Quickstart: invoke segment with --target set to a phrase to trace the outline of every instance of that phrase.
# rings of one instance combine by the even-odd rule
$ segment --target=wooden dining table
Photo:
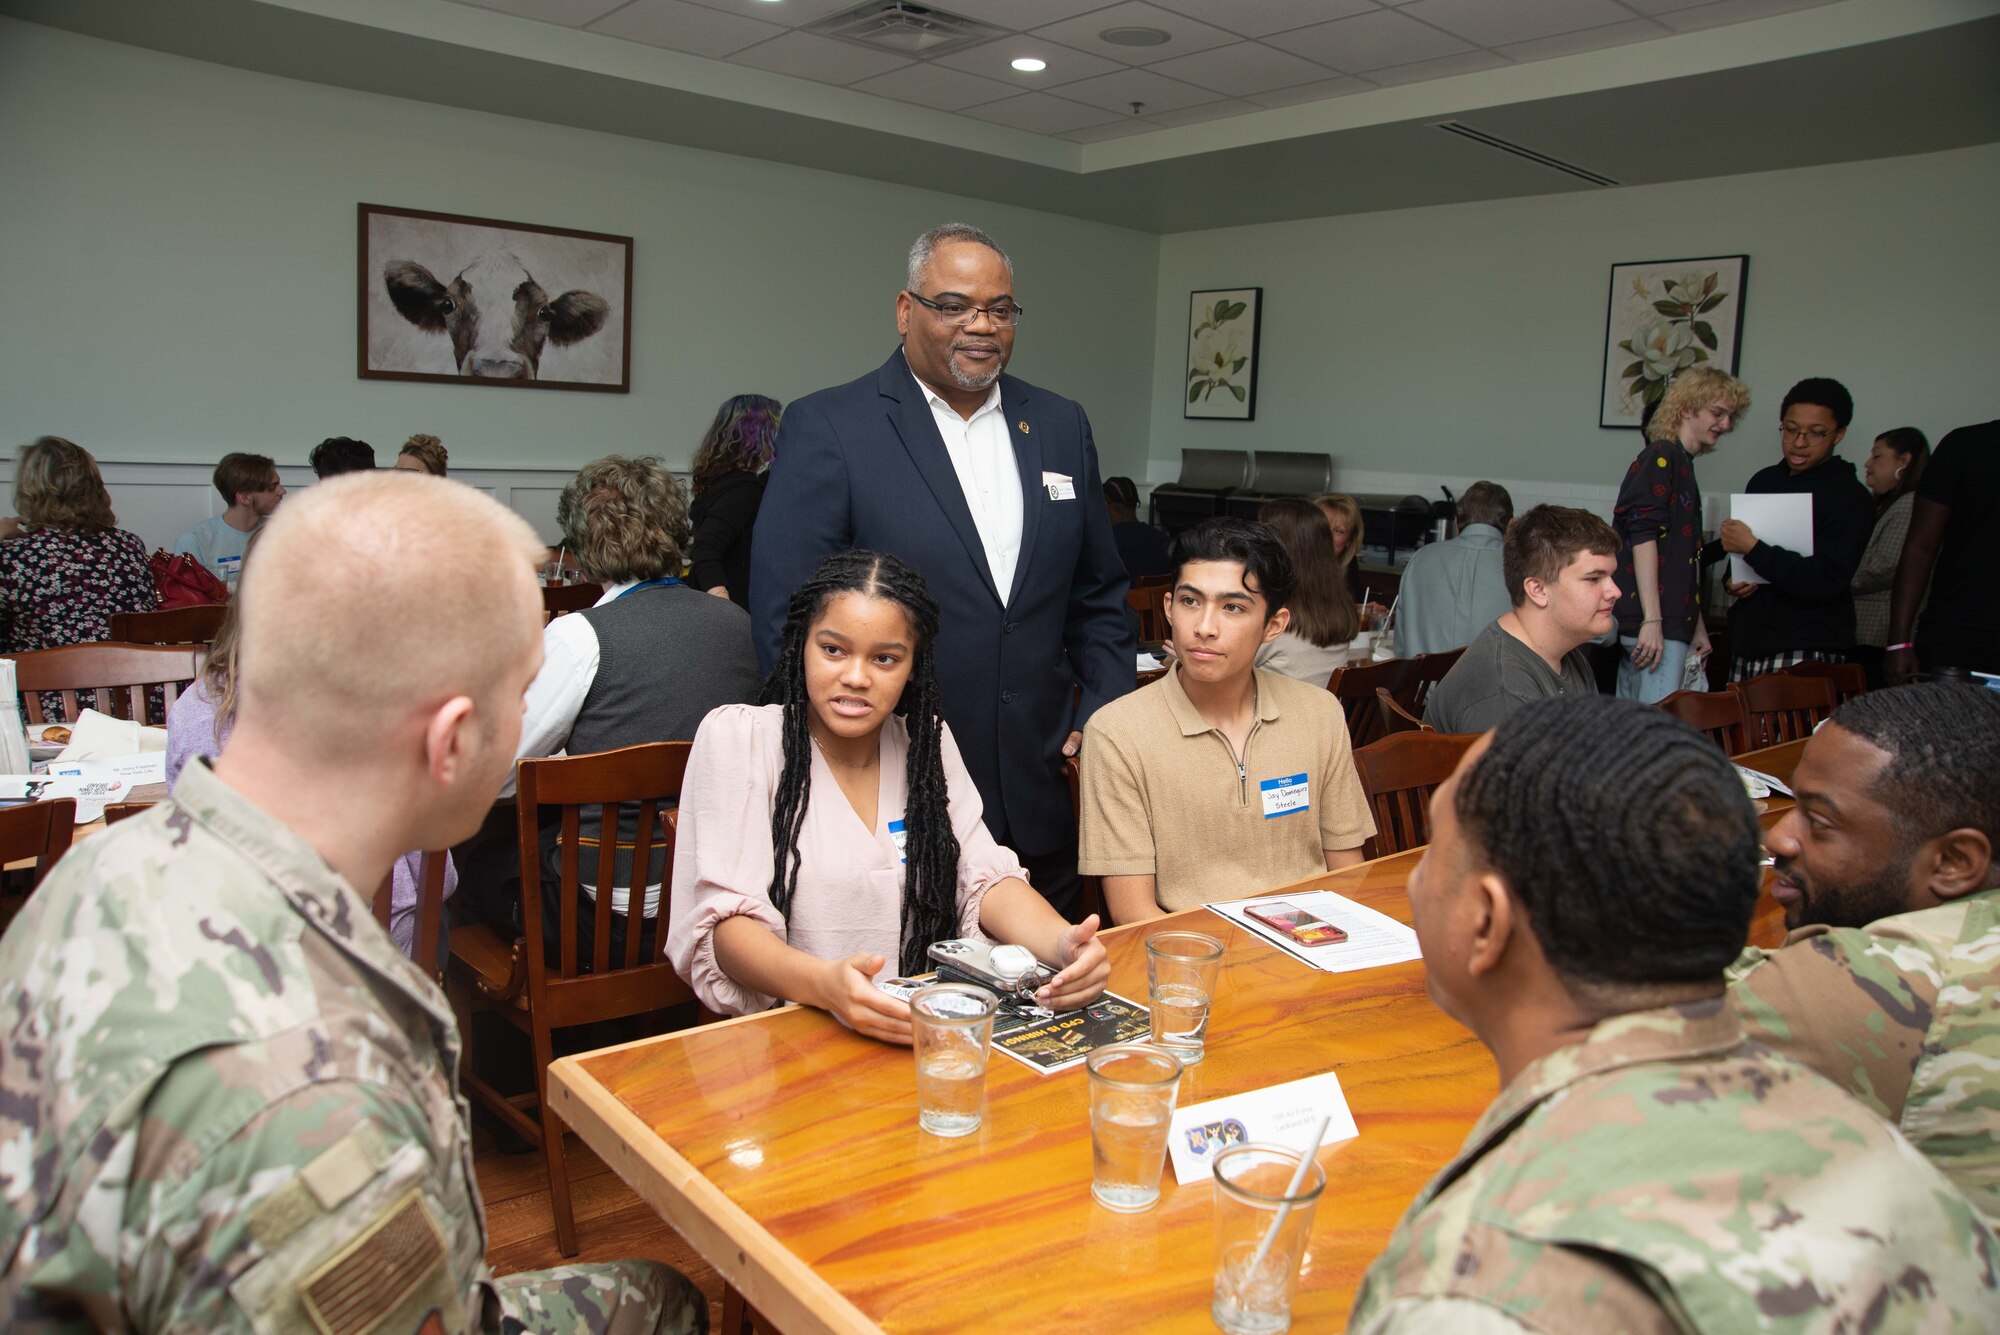
[[[820,1010],[789,1007],[556,1061],[549,1094],[558,1114],[776,1329],[794,1335],[824,1332],[961,1332],[985,1329],[1211,1331],[1213,1189],[1206,1181],[1176,1186],[1169,1168],[1159,1204],[1145,1214],[1117,1215],[1092,1204],[1087,1080],[1080,1067],[1045,1077],[997,1053],[990,1060],[984,1123],[975,1135],[946,1141],[918,1130],[911,1052],[856,1036]],[[1158,930],[1195,929],[1218,937],[1226,951],[1212,1006],[1207,1061],[1188,1069],[1179,1094],[1182,1106],[1336,1071],[1360,1135],[1320,1151],[1327,1175],[1294,1309],[1297,1331],[1341,1329],[1362,1276],[1416,1192],[1452,1157],[1497,1090],[1496,1068],[1482,1044],[1428,1000],[1421,961],[1334,975],[1314,970],[1215,913],[1199,909],[1104,933],[1115,993],[1145,1001],[1144,940]],[[1292,890],[1329,889],[1409,923],[1405,886],[1421,848],[1301,882]],[[1788,780],[1802,743],[1738,757],[1742,763]],[[1766,891],[1759,903],[1751,940],[1767,947],[1783,940],[1782,913]],[[1762,819],[1768,827],[1789,803],[1774,795]]]

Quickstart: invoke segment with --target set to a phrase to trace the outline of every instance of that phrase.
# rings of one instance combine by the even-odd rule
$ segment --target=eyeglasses
[[[1805,440],[1816,446],[1824,443],[1834,434],[1822,427],[1804,429],[1783,423],[1780,428],[1781,439],[1787,443]]]
[[[995,327],[1011,328],[1024,313],[1024,308],[1010,301],[987,307],[983,307],[956,300],[934,301],[906,288],[906,294],[920,304],[937,313],[944,325],[956,328],[966,326],[983,313]]]

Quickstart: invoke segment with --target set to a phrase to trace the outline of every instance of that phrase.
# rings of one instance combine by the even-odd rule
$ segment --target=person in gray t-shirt
[[[1596,694],[1595,680],[1583,646],[1612,629],[1619,590],[1614,577],[1620,538],[1603,519],[1580,509],[1544,505],[1533,508],[1508,527],[1503,544],[1503,572],[1514,606],[1473,639],[1457,663],[1433,689],[1426,704],[1425,722],[1440,732],[1468,733],[1490,730],[1526,703],[1550,696]]]
[[[174,541],[173,554],[189,554],[233,591],[250,536],[278,507],[286,493],[272,458],[246,453],[230,453],[219,462],[211,480],[227,506],[224,512],[184,530]]]

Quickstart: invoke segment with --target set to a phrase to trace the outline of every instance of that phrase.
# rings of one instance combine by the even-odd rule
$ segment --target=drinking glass
[[[1195,932],[1172,931],[1154,934],[1146,943],[1151,1020],[1151,1042],[1172,1052],[1186,1065],[1199,1064],[1205,1055],[1205,1037],[1217,975],[1224,948],[1221,940]]]
[[[997,995],[980,987],[942,982],[919,989],[909,999],[913,1025],[920,1128],[943,1138],[973,1134],[981,1124],[984,1087]]]
[[[1261,1142],[1226,1148],[1213,1161],[1215,1205],[1215,1285],[1211,1313],[1217,1327],[1228,1335],[1277,1335],[1290,1329],[1292,1304],[1303,1255],[1311,1232],[1318,1199],[1325,1185],[1325,1170],[1315,1161],[1307,1161],[1306,1172],[1295,1190],[1291,1187],[1303,1157],[1299,1151]]]
[[[1134,1213],[1151,1208],[1159,1198],[1161,1177],[1183,1064],[1172,1052],[1147,1044],[1118,1044],[1093,1051],[1086,1060],[1091,1095],[1092,1197],[1113,1212]]]

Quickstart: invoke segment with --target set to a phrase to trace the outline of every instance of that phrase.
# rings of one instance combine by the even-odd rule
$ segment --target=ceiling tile
[[[591,26],[593,32],[719,59],[782,33],[783,28],[677,0],[635,0],[631,4]]]
[[[1129,117],[1122,121],[1116,121],[1063,133],[1060,138],[1079,143],[1092,143],[1146,133],[1157,128],[1142,119]]]
[[[1719,2],[1659,15],[1660,22],[1678,31],[1688,31],[1748,21],[1818,6],[1829,0],[1723,0]]]
[[[802,31],[790,31],[730,56],[730,61],[829,84],[846,85],[910,63],[906,58]]]
[[[1284,107],[1337,98],[1375,89],[1378,85],[1365,79],[1351,76],[1343,76],[1265,93],[1252,94],[1248,99],[1266,108]]]
[[[567,26],[580,27],[618,8],[626,0],[455,0],[460,4],[508,13],[518,16]]]
[[[1402,7],[1400,12],[1484,47],[1529,40],[1617,22],[1630,18],[1632,13],[1614,0],[1515,0],[1503,5],[1487,0],[1418,0]]]
[[[1040,90],[1124,68],[1123,64],[1095,56],[1031,35],[1001,39],[939,57],[933,63],[1004,81],[1018,88]],[[1047,62],[1047,69],[1032,75],[1011,69],[1011,60],[1030,55]]]
[[[1174,111],[1146,115],[1143,119],[1161,127],[1173,127],[1218,120],[1263,110],[1253,103],[1237,99],[1224,99]]]
[[[1627,21],[1539,39],[1495,47],[1500,53],[1518,62],[1526,62],[1603,49],[1667,35],[1663,27],[1649,19],[1632,19]]]
[[[769,3],[764,0],[689,0],[694,4],[790,28],[808,24],[824,17],[852,8],[860,0],[784,0],[780,3]]]
[[[1373,10],[1377,7],[1376,0],[1153,0],[1156,4],[1243,36],[1256,37]]]
[[[1627,8],[1646,14],[1653,15],[1713,3],[1713,0],[1621,0]]]
[[[1476,50],[1388,68],[1370,71],[1368,77],[1379,84],[1398,85],[1443,78],[1500,67],[1512,62],[1492,51]]]
[[[984,22],[1013,31],[1026,31],[1109,7],[1118,0],[939,0],[935,7],[960,16]],[[847,0],[850,5],[859,0]]]
[[[921,62],[849,85],[855,90],[942,110],[953,111],[1017,95],[1021,89],[996,80],[991,80],[939,65]]]
[[[1149,67],[1152,71],[1222,93],[1241,96],[1326,78],[1327,69],[1259,42],[1243,42],[1168,60]]]
[[[1143,115],[1151,116],[1217,100],[1212,92],[1170,79],[1148,70],[1128,69],[1067,85],[1062,90],[1062,96],[1118,113],[1129,113],[1133,102],[1144,103]]]
[[[1127,2],[1035,30],[1035,35],[1126,65],[1144,65],[1233,42],[1235,35],[1177,13],[1137,0]],[[1104,42],[1098,34],[1113,27],[1152,27],[1169,33],[1170,40],[1154,47],[1130,47]]]
[[[1060,134],[1117,119],[1100,108],[1069,101],[1047,93],[1031,93],[967,109],[965,115],[1041,134]]]
[[[1470,49],[1469,43],[1393,11],[1382,10],[1291,31],[1282,40],[1286,49],[1342,72],[1357,73],[1453,54]]]

